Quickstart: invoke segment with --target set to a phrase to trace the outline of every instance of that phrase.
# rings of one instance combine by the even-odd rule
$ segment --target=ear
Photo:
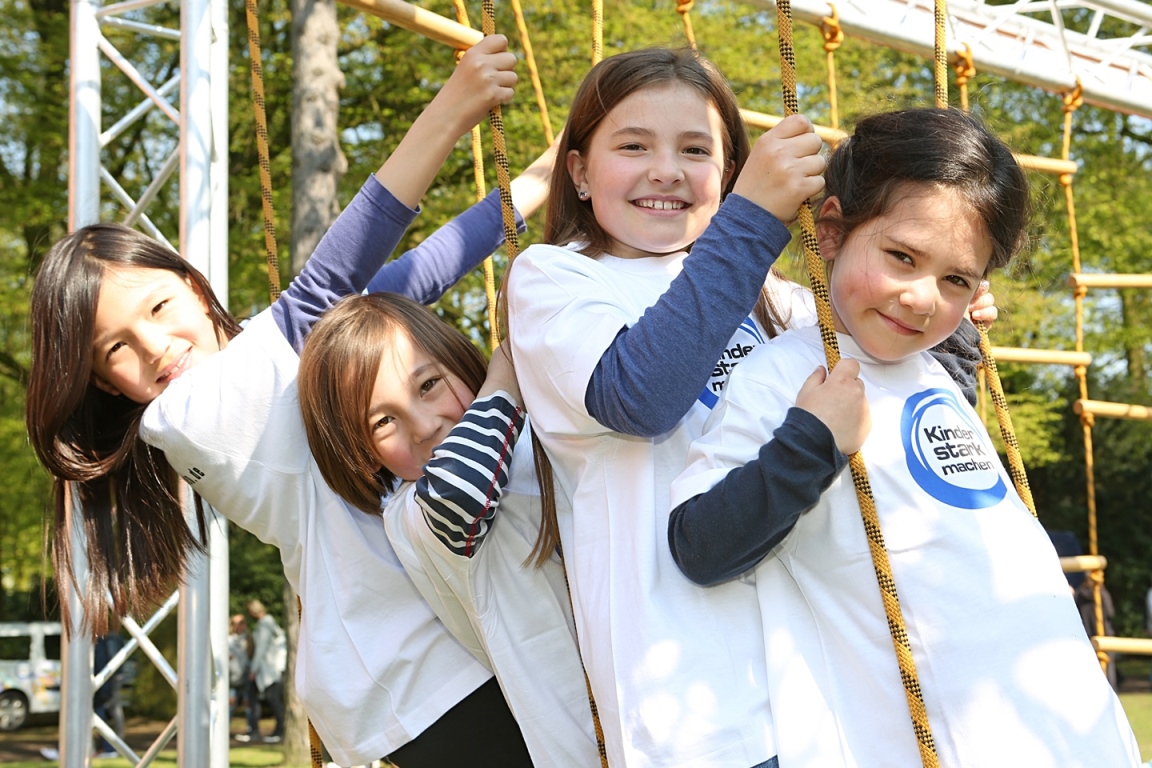
[[[586,165],[579,150],[568,150],[566,159],[566,163],[568,171],[577,191],[587,191],[587,174]]]
[[[840,234],[839,229],[826,221],[827,218],[836,218],[842,213],[838,198],[834,196],[825,199],[818,212],[816,230],[818,245],[820,250],[821,258],[829,262],[835,260],[840,244]]]
[[[99,389],[113,396],[118,396],[123,393],[110,383],[101,377],[94,373],[91,375],[91,383]]]
[[[726,161],[725,168],[722,177],[721,189],[727,189],[734,175],[734,164],[730,161]]]

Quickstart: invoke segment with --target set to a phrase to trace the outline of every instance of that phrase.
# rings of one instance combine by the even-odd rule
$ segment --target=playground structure
[[[227,6],[220,0],[180,0],[180,29],[165,28],[130,18],[155,0],[134,0],[103,6],[91,0],[74,0],[71,7],[72,62],[69,203],[70,230],[100,218],[101,185],[128,211],[124,221],[164,241],[172,242],[147,216],[148,205],[179,169],[180,207],[178,240],[181,254],[206,274],[218,295],[227,295]],[[1025,166],[1060,177],[1072,223],[1074,261],[1070,280],[1077,309],[1077,337],[1074,351],[993,348],[999,361],[1073,365],[1081,385],[1075,409],[1083,421],[1088,468],[1089,555],[1064,561],[1065,570],[1088,571],[1098,587],[1106,564],[1097,547],[1090,428],[1095,417],[1152,419],[1149,408],[1089,400],[1085,375],[1092,358],[1083,345],[1083,299],[1089,289],[1152,288],[1152,276],[1084,274],[1080,268],[1071,183],[1078,166],[1069,159],[1069,135],[1077,98],[1113,110],[1152,118],[1152,54],[1142,52],[1152,43],[1152,5],[1134,0],[1060,3],[1095,15],[1090,35],[1065,30],[1053,3],[998,6],[952,0],[948,10],[949,60],[1064,95],[1065,139],[1061,158],[1020,158]],[[137,755],[96,718],[95,727],[125,756],[144,766],[179,732],[178,762],[182,766],[228,765],[228,722],[216,713],[227,712],[226,647],[228,578],[226,528],[219,518],[211,528],[210,560],[195,558],[184,587],[142,626],[124,618],[131,641],[103,672],[93,677],[89,641],[77,636],[65,645],[61,729],[61,766],[86,766],[92,725],[92,693],[136,647],[148,655],[178,692],[178,712],[156,743],[144,755]],[[804,0],[793,4],[798,19],[823,27],[830,60],[837,30],[888,47],[931,56],[933,5],[929,0],[827,3]],[[154,165],[160,169],[143,189],[127,190],[100,162],[102,148],[155,109],[169,119],[175,137]],[[399,0],[342,0],[348,5],[459,50],[474,44],[483,33]],[[102,27],[180,41],[180,71],[163,84],[150,83],[102,34]],[[110,127],[101,129],[101,54],[141,89],[141,101]],[[174,609],[179,617],[179,662],[175,671],[148,640],[148,632]],[[1099,652],[1152,653],[1152,641],[1095,637]],[[781,118],[745,111],[746,122],[764,129]],[[1102,38],[1112,19],[1134,31],[1129,37]],[[842,134],[836,125],[818,129],[824,139],[834,141]],[[687,37],[691,40],[690,3],[680,5]],[[84,573],[84,563],[75,562],[76,573]]]

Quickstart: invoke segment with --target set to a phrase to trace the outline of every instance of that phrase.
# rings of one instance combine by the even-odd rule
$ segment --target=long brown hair
[[[424,306],[396,294],[381,293],[346,297],[327,311],[311,330],[301,355],[298,382],[300,406],[310,449],[326,482],[344,501],[369,514],[380,515],[382,498],[393,490],[397,476],[382,466],[374,448],[367,416],[382,355],[391,347],[396,333],[405,333],[416,347],[457,377],[469,388],[469,400],[480,388],[485,380],[487,364],[483,356],[459,331],[440,320]]]
[[[130,228],[114,224],[94,224],[64,237],[51,248],[37,272],[31,299],[32,358],[25,415],[30,442],[43,466],[53,475],[54,514],[50,526],[57,588],[62,598],[66,580],[78,591],[84,614],[80,627],[101,635],[108,629],[108,593],[116,616],[139,611],[163,599],[182,573],[190,551],[203,551],[207,524],[200,504],[196,503],[196,533],[185,522],[177,477],[160,451],[145,444],[137,433],[145,405],[102,391],[92,383],[92,347],[94,320],[102,282],[108,269],[144,268],[171,271],[187,281],[206,301],[210,318],[222,338],[231,338],[240,328],[221,305],[204,276],[168,247]],[[79,522],[87,538],[87,575],[81,586],[72,567],[68,482],[78,494]],[[68,600],[59,600],[65,627],[71,628]]]
[[[550,184],[545,229],[545,242],[558,245],[581,241],[583,254],[595,258],[610,251],[612,239],[596,219],[591,202],[580,199],[567,165],[568,153],[573,150],[586,154],[597,128],[614,108],[630,95],[643,89],[671,85],[686,85],[695,89],[718,110],[724,129],[723,139],[724,167],[728,177],[721,196],[730,192],[750,153],[750,144],[736,98],[727,81],[714,64],[692,49],[648,48],[607,57],[591,69],[577,91],[559,144]],[[547,456],[533,431],[533,445],[537,474],[541,489],[543,512],[540,533],[530,558],[538,565],[545,563],[559,544],[552,469]],[[765,286],[761,292],[753,313],[771,338],[785,325]],[[507,303],[502,286],[500,316],[507,328]]]

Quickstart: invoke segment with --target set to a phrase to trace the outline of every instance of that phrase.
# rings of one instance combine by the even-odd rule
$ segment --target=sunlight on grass
[[[283,751],[274,747],[251,746],[232,748],[229,752],[229,768],[264,768],[270,766],[279,766],[283,764]],[[33,761],[5,762],[5,768],[55,768],[59,765],[56,761],[37,760]],[[91,760],[92,768],[131,768],[132,763],[122,758]],[[174,768],[177,764],[177,752],[173,750],[164,750],[151,765],[163,768]]]
[[[1152,760],[1152,693],[1126,693],[1119,696],[1137,739],[1142,759],[1147,760]]]

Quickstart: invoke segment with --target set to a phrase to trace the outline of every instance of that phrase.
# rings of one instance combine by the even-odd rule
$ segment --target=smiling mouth
[[[681,210],[689,207],[689,204],[683,201],[673,200],[662,200],[640,199],[633,201],[633,204],[642,208],[659,211],[672,211]]]
[[[900,335],[913,336],[923,333],[921,329],[911,327],[898,321],[887,315],[880,313],[881,318],[885,321],[887,325]]]
[[[182,374],[187,368],[187,364],[191,353],[191,349],[187,350],[163,370],[160,376],[156,378],[157,383],[167,383]]]

